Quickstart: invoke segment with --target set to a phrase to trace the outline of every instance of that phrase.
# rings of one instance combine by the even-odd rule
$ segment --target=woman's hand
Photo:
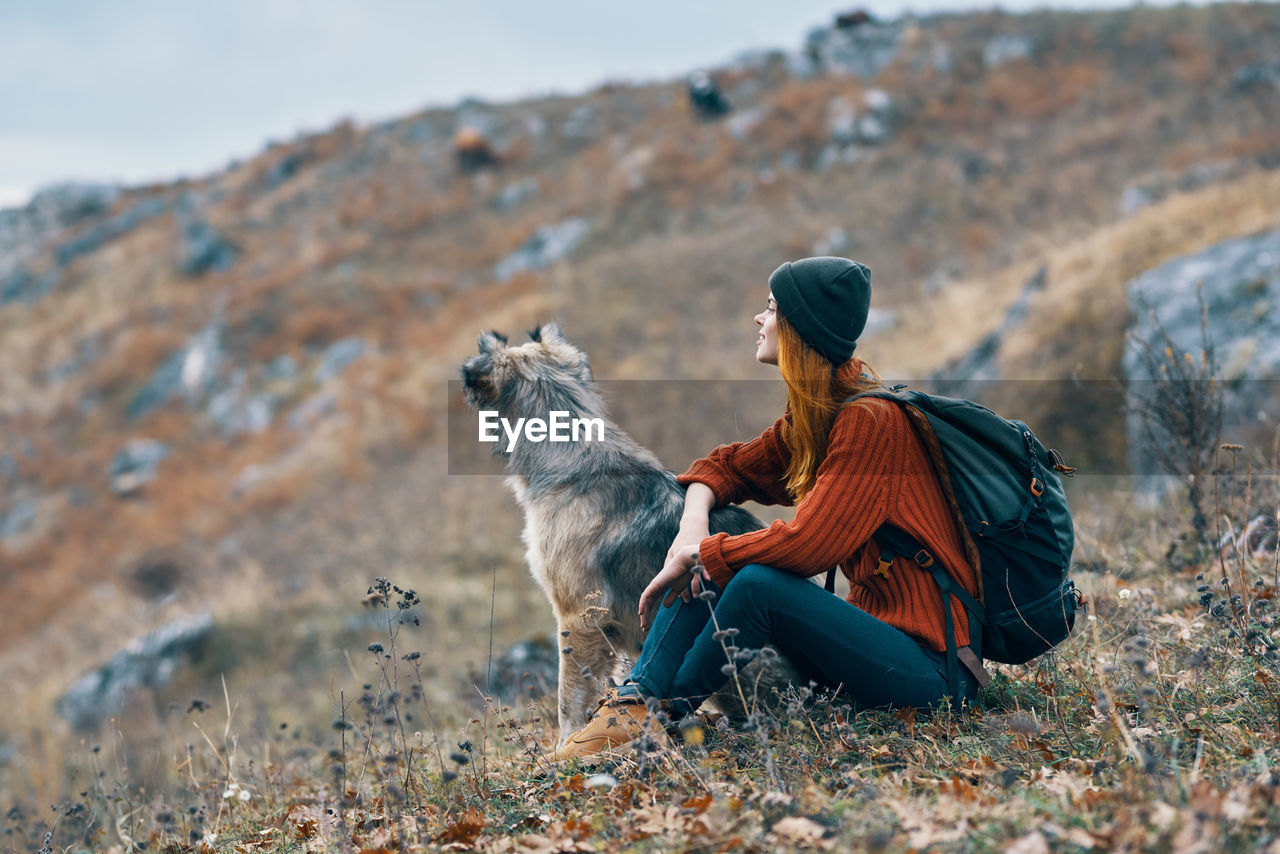
[[[660,603],[665,607],[670,606],[678,595],[687,603],[702,590],[702,579],[710,580],[709,572],[698,561],[697,543],[676,548],[675,544],[661,571],[653,578],[640,597],[638,612],[641,619],[642,630],[647,630],[652,623],[651,616]]]
[[[666,561],[670,561],[680,550],[692,547],[695,553],[701,542],[709,536],[709,524],[705,515],[699,519],[695,516],[686,516],[681,522],[679,530],[666,555]]]

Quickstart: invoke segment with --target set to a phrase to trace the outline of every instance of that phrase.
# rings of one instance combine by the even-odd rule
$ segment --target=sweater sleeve
[[[785,418],[781,418],[760,436],[749,442],[717,446],[705,458],[695,461],[678,479],[683,486],[696,481],[707,485],[715,494],[718,506],[740,503],[748,499],[764,505],[789,505],[793,502],[782,479],[791,458],[780,435]]]
[[[893,481],[889,474],[897,457],[903,453],[901,432],[875,422],[884,418],[887,410],[873,404],[850,405],[840,414],[831,432],[827,456],[819,468],[814,486],[798,507],[792,521],[777,521],[763,530],[735,536],[719,533],[702,540],[699,556],[717,584],[724,586],[738,569],[755,562],[807,576],[818,574],[846,559],[869,540],[874,532],[890,515]]]

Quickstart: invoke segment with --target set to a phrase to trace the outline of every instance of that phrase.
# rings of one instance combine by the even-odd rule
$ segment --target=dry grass
[[[759,709],[752,728],[686,728],[683,743],[667,753],[619,752],[600,766],[548,769],[542,756],[549,746],[545,700],[519,707],[475,703],[491,645],[503,649],[534,593],[528,576],[477,571],[458,565],[427,599],[399,612],[400,593],[389,591],[386,611],[357,604],[369,579],[347,578],[348,606],[321,611],[291,610],[287,621],[243,617],[225,624],[221,658],[201,665],[202,675],[132,707],[127,722],[88,740],[36,744],[42,750],[67,752],[89,777],[48,812],[25,809],[8,815],[6,849],[77,843],[110,848],[141,838],[165,850],[226,851],[262,842],[304,850],[425,850],[448,843],[484,850],[710,847],[743,850],[847,849],[870,844],[883,849],[1000,850],[1011,844],[1090,849],[1168,850],[1202,845],[1215,850],[1256,849],[1276,837],[1279,684],[1271,636],[1275,632],[1276,555],[1228,556],[1170,571],[1164,557],[1186,509],[1172,504],[1153,514],[1135,511],[1131,495],[1076,486],[1075,500],[1081,536],[1078,580],[1091,604],[1072,638],[1052,656],[1027,667],[1002,667],[975,707],[926,715],[849,709],[839,698],[800,689],[772,713]],[[255,675],[279,674],[266,649],[295,658],[273,701],[257,694]],[[246,658],[223,690],[214,670],[230,665],[229,656]],[[1249,515],[1238,498],[1218,508],[1230,520]]]

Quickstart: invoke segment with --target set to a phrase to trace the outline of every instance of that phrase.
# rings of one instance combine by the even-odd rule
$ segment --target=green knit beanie
[[[871,288],[869,267],[845,258],[824,256],[783,263],[770,277],[769,284],[780,313],[806,343],[813,347],[834,364],[842,364],[853,355],[858,337],[864,329],[868,314]]]

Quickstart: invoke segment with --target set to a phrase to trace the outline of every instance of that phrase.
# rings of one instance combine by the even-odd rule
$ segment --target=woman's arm
[[[696,546],[709,535],[709,513],[716,505],[716,496],[710,487],[700,482],[692,482],[687,485],[684,509],[678,532],[667,553],[668,561],[680,549],[687,546]]]
[[[782,439],[782,430],[785,419],[780,419],[753,441],[718,446],[704,458],[694,462],[685,473],[678,476],[678,480],[687,486],[694,483],[705,484],[714,494],[715,506],[740,503],[749,499],[766,505],[790,505],[792,501],[782,479],[790,460],[789,453]]]
[[[778,521],[763,530],[735,536],[712,534],[699,545],[698,554],[713,581],[723,587],[740,567],[756,562],[807,576],[822,572],[850,557],[888,517],[901,474],[905,432],[911,429],[895,405],[870,402],[849,407],[836,420],[826,458],[818,470],[815,486],[800,504],[791,522]]]

